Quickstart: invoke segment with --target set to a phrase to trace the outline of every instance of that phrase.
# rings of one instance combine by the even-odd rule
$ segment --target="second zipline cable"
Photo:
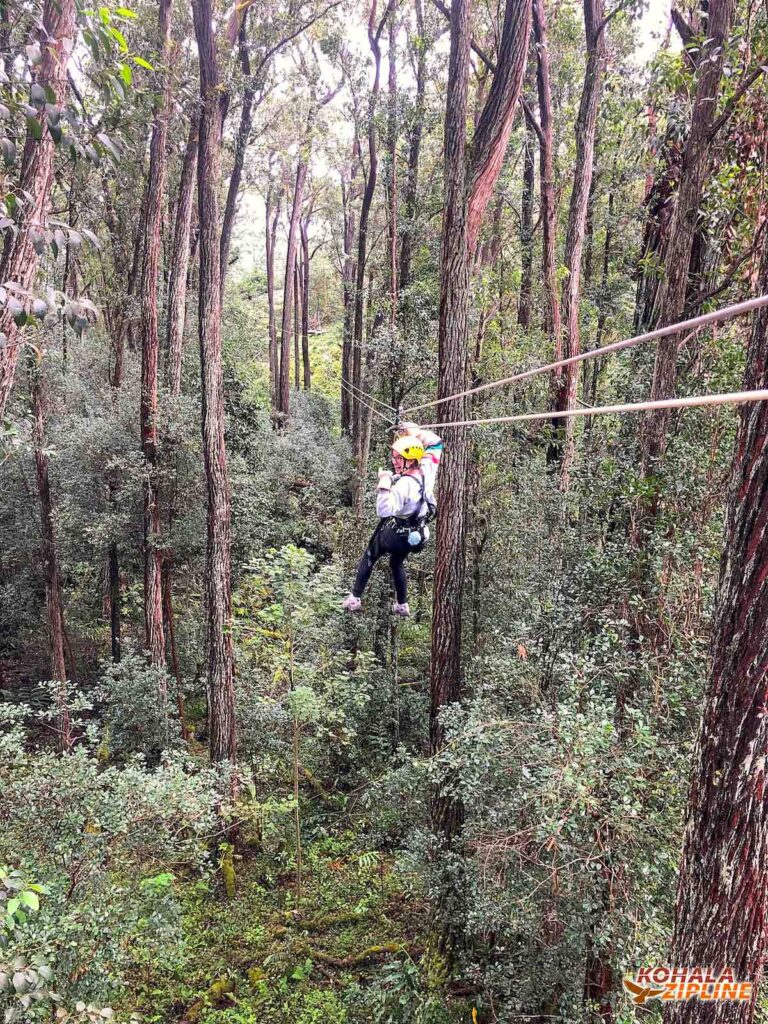
[[[605,414],[633,413],[646,411],[732,404],[742,404],[768,400],[768,388],[750,391],[649,401],[636,403],[580,408],[559,411],[528,413],[471,420],[451,421],[423,424],[428,429],[509,423],[542,420],[549,420]]]
[[[392,418],[392,415],[387,415],[375,407],[354,394],[348,386],[341,379],[341,386],[345,389],[352,399],[358,402],[374,414],[389,424]]]
[[[768,304],[768,295],[764,295],[734,305],[658,329],[565,359],[524,371],[505,378],[459,392],[455,394],[423,403],[403,410],[403,414],[408,414],[491,389],[525,380],[537,375],[617,352],[648,341],[683,332],[746,313]]]
[[[341,381],[353,395],[356,393],[358,398],[363,399],[368,399],[373,403],[384,408],[392,414],[396,414],[396,409],[387,403],[364,391],[342,376]]]

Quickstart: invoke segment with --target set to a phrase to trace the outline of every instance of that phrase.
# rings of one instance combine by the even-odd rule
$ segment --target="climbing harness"
[[[408,543],[413,548],[421,547],[429,539],[428,524],[434,519],[436,512],[436,503],[426,494],[426,483],[423,472],[419,469],[418,473],[420,480],[420,493],[419,502],[415,511],[408,518],[391,516],[388,520],[393,530],[398,536],[407,537]],[[415,479],[415,474],[406,474],[411,476]],[[393,482],[400,478],[395,476]],[[426,504],[426,511],[423,510]]]

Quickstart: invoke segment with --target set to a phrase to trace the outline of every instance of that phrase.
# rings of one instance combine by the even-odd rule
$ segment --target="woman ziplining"
[[[405,423],[398,426],[398,435],[390,448],[394,473],[379,468],[376,498],[376,510],[379,522],[359,563],[351,592],[341,604],[347,612],[361,611],[363,593],[377,561],[388,553],[396,598],[391,610],[398,616],[408,617],[410,613],[407,597],[407,580],[404,563],[410,554],[421,551],[429,538],[429,524],[436,511],[434,485],[443,447],[441,438],[434,432],[420,428],[416,423]]]
[[[589,416],[661,411],[699,406],[733,405],[768,400],[767,390],[675,398],[597,407],[587,407],[472,419],[442,420],[420,427],[415,423],[401,423],[396,429],[399,435],[392,446],[392,459],[395,475],[380,468],[377,490],[377,514],[381,518],[360,562],[351,592],[341,604],[349,612],[360,612],[362,595],[377,561],[388,553],[397,598],[392,607],[395,614],[406,617],[410,614],[407,598],[407,582],[404,563],[409,554],[422,550],[429,536],[428,522],[433,518],[435,510],[434,483],[442,450],[442,439],[433,432],[436,428],[454,428]],[[768,295],[764,295],[597,349],[518,373],[511,376],[411,407],[404,412],[411,413],[523,380],[585,361],[627,349],[642,343],[744,314],[768,304]],[[352,399],[383,420],[389,419],[384,408],[399,416],[399,412],[342,378],[341,384]]]

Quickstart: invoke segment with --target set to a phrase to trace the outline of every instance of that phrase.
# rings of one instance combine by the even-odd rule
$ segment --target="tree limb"
[[[709,137],[711,140],[727,122],[733,114],[739,102],[755,81],[768,71],[768,58],[764,58],[761,64],[752,70],[742,81],[725,105],[721,114],[712,126]]]
[[[342,0],[334,0],[320,12],[300,25],[298,28],[284,37],[276,44],[267,51],[261,59],[254,74],[258,76],[270,59],[286,45],[326,15],[333,9],[337,7],[341,4]]]
[[[496,69],[496,64],[479,45],[475,41],[472,37],[470,44],[472,49],[483,62],[491,73],[495,73]],[[441,0],[432,0],[435,7],[447,20],[450,20],[450,8]]]

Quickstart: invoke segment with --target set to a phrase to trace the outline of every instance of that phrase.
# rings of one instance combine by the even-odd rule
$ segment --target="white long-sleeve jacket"
[[[427,513],[427,502],[421,498],[423,476],[425,498],[434,503],[434,489],[437,472],[443,448],[441,438],[436,434],[427,430],[412,430],[413,434],[421,440],[425,448],[425,453],[419,463],[419,472],[390,477],[384,476],[377,490],[377,515],[382,518],[395,517],[407,519],[417,511],[421,505],[423,514]]]

